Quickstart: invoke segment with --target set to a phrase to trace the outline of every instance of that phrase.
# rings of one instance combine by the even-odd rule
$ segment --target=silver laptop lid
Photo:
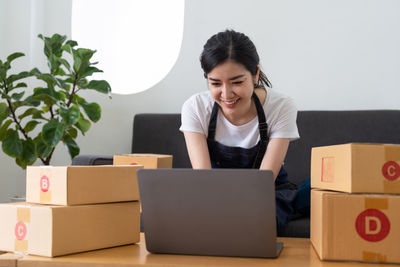
[[[275,195],[273,175],[271,171],[263,171],[251,169],[221,169],[203,170],[181,169],[139,169],[138,178],[142,209],[142,214],[147,250],[153,253],[161,253],[258,257],[276,257],[279,252],[276,241]]]

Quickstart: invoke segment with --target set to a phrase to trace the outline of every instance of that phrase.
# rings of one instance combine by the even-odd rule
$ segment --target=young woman
[[[287,174],[283,167],[283,163],[290,141],[299,138],[296,122],[297,110],[293,101],[288,97],[271,89],[271,84],[260,68],[259,56],[253,43],[245,34],[229,30],[212,35],[206,43],[200,57],[201,65],[210,90],[193,95],[185,102],[182,108],[182,124],[180,129],[184,134],[190,160],[193,168],[197,169],[216,168],[255,168],[272,170],[275,178],[276,192],[278,234],[283,229],[293,211],[292,203],[296,194],[295,188],[287,181]]]

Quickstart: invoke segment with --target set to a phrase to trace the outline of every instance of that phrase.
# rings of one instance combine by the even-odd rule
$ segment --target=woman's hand
[[[273,171],[274,179],[276,179],[279,172],[281,168],[287,152],[290,140],[291,139],[285,138],[273,138],[269,140],[269,141],[266,152],[261,163],[260,169],[263,170],[271,170]]]
[[[210,169],[211,165],[207,142],[205,135],[200,133],[190,132],[184,132],[184,135],[187,148],[192,167],[194,169]]]

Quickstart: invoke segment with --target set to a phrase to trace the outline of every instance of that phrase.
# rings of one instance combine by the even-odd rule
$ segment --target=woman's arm
[[[266,152],[261,163],[260,169],[267,170],[271,170],[273,171],[274,179],[276,179],[281,167],[286,155],[290,140],[291,139],[285,138],[273,138],[269,140],[269,141]]]
[[[184,132],[184,136],[189,156],[193,169],[211,169],[211,164],[209,154],[208,147],[205,135],[200,133],[192,132]]]

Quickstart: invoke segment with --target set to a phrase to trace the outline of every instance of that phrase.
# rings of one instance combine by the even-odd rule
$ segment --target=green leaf
[[[72,47],[79,45],[78,44],[76,41],[72,40],[68,40],[66,43],[66,44],[71,46]]]
[[[33,68],[29,73],[30,76],[36,76],[41,74],[41,73],[37,68]]]
[[[63,141],[63,142],[67,149],[72,159],[76,156],[79,155],[80,149],[79,147],[72,137],[68,135],[65,135]]]
[[[99,92],[107,94],[111,92],[111,88],[108,82],[104,80],[91,80],[87,86],[87,89],[93,89]]]
[[[79,73],[78,72],[81,66],[82,62],[82,61],[79,57],[74,55],[74,60],[73,69],[75,73]]]
[[[60,114],[63,119],[67,125],[72,125],[77,123],[79,119],[80,115],[80,111],[78,106],[77,105],[73,105],[69,108],[61,107],[60,110]]]
[[[50,87],[54,87],[55,84],[59,82],[50,74],[40,74],[36,76],[38,78],[36,79],[42,80]]]
[[[22,98],[25,92],[24,91],[20,93],[15,93],[11,95],[11,98],[18,101],[19,100]]]
[[[10,113],[10,112],[6,103],[0,103],[0,125],[2,124],[3,120],[7,118]]]
[[[28,103],[24,101],[18,101],[20,100],[13,102],[11,105],[14,110],[15,113],[15,110],[22,106],[24,106],[28,105]]]
[[[93,55],[96,51],[95,50],[91,50],[86,48],[78,48],[76,51],[77,54],[79,58],[80,58],[84,61],[89,61]]]
[[[71,45],[67,44],[65,44],[60,48],[70,54],[72,54],[72,49]]]
[[[52,119],[52,120],[44,125],[42,131],[42,137],[44,141],[48,146],[55,147],[61,139],[64,133],[65,127],[65,125],[59,122],[55,119]]]
[[[27,84],[22,82],[23,83],[18,83],[17,85],[12,88],[16,89],[15,88],[27,87]]]
[[[93,54],[97,51],[84,48],[77,48],[79,49],[73,51],[73,57],[74,63],[73,68],[75,72],[78,76],[80,78],[84,76],[82,76],[86,71],[87,69],[90,65],[90,60],[93,55]]]
[[[88,102],[83,98],[81,97],[76,94],[74,94],[73,98],[73,102],[76,103],[80,104],[81,105],[85,104]]]
[[[63,66],[65,66],[66,69],[69,70],[71,69],[71,67],[69,63],[66,59],[60,58],[59,61]]]
[[[103,71],[95,67],[88,66],[85,70],[85,71],[80,74],[81,79],[82,78],[93,75],[93,73],[103,72]]]
[[[24,118],[28,116],[33,115],[33,118],[39,118],[43,117],[41,115],[43,112],[42,111],[35,108],[30,108],[28,109],[22,114],[18,116],[18,119],[22,120]]]
[[[88,82],[88,80],[84,78],[82,78],[78,80],[76,84],[78,88],[84,89],[87,88]]]
[[[50,146],[46,145],[46,144],[43,140],[41,134],[40,134],[35,138],[34,142],[36,145],[37,155],[40,157],[45,158],[49,156],[53,148]]]
[[[7,70],[4,66],[0,65],[0,80],[2,80],[2,81],[6,79],[6,76]]]
[[[27,163],[21,158],[23,157],[17,157],[15,161],[17,162],[15,163],[23,169],[26,169],[27,165]]]
[[[40,122],[35,120],[31,120],[33,121],[29,121],[26,125],[25,124],[24,131],[27,133],[33,130]]]
[[[24,140],[22,143],[22,151],[21,158],[26,165],[31,165],[36,161],[37,157],[36,146],[34,142],[29,138],[28,140]]]
[[[30,76],[28,72],[25,71],[18,74],[15,74],[11,75],[6,79],[6,83],[9,84],[13,83],[15,81],[26,78]]]
[[[34,91],[33,98],[36,100],[40,100],[44,101],[46,105],[51,106],[57,103],[57,99],[58,97],[57,93],[54,89],[46,88],[35,88]]]
[[[57,95],[59,96],[57,96],[59,100],[63,101],[68,98],[69,98],[69,95],[67,93],[60,90],[61,91],[57,91]]]
[[[18,134],[15,130],[11,129],[9,129],[6,134],[6,136],[2,144],[2,148],[4,152],[5,153],[11,157],[19,157],[22,153],[22,142],[19,138]]]
[[[100,120],[101,114],[101,108],[99,104],[95,103],[91,103],[87,104],[83,104],[81,105],[83,108],[85,112],[91,121],[96,122]]]
[[[24,56],[25,56],[24,54],[20,52],[15,52],[17,53],[14,53],[10,55],[7,57],[7,61],[10,63],[17,58]]]
[[[83,135],[89,130],[91,125],[90,121],[85,119],[82,115],[81,113],[81,116],[78,121],[75,125],[82,133]]]
[[[10,119],[6,121],[0,128],[0,141],[3,141],[5,139],[7,132],[8,128],[12,122],[12,120]]]
[[[25,104],[29,106],[34,106],[36,107],[40,105],[40,101],[36,99],[33,98],[33,96],[30,96],[28,97],[23,101],[27,103]]]
[[[65,76],[66,74],[66,73],[61,67],[60,69],[60,64],[56,64],[58,65],[53,69],[52,74],[58,76]]]
[[[74,82],[74,76],[70,75],[69,74],[69,78],[65,79],[64,82],[67,83],[73,84]]]
[[[73,138],[76,139],[78,134],[77,130],[76,129],[71,127],[72,128],[67,129],[67,133]]]

